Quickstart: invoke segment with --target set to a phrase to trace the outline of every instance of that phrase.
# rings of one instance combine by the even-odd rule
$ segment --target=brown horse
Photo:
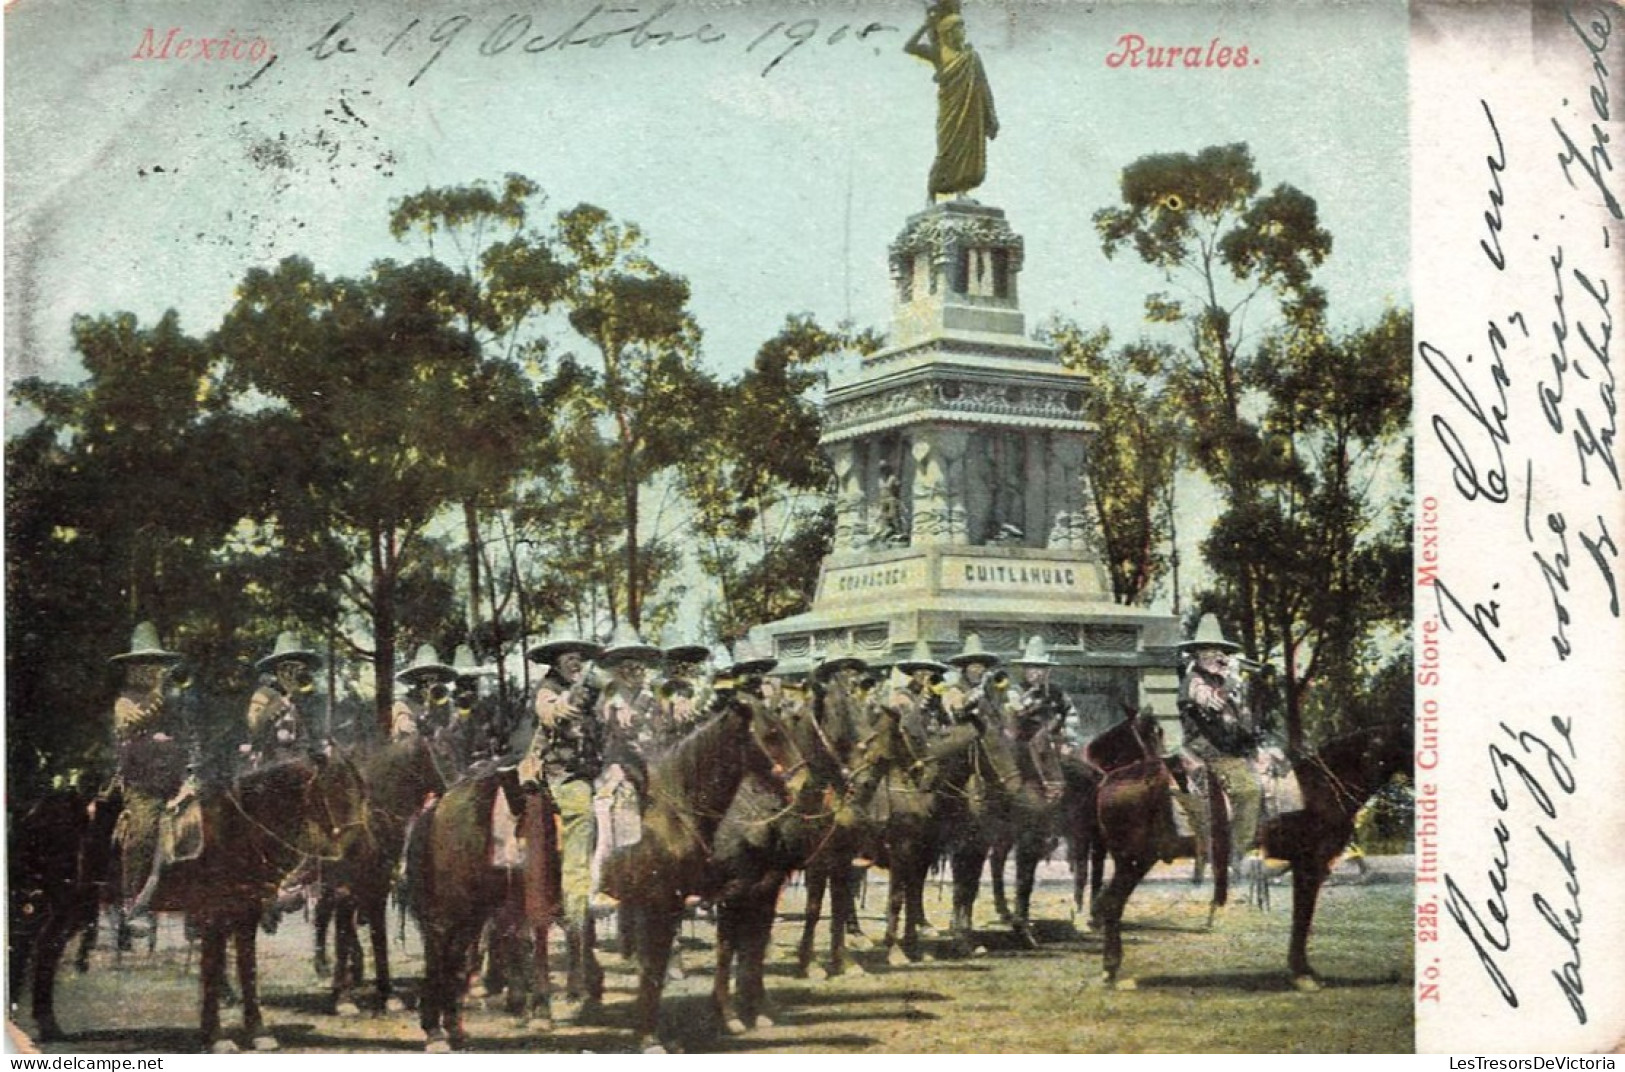
[[[490,922],[500,924],[493,944],[505,950],[516,943],[532,953],[528,1014],[543,1028],[552,1024],[547,931],[560,917],[558,839],[551,801],[541,792],[519,792],[516,781],[504,790],[504,774],[493,770],[458,782],[416,816],[405,839],[407,905],[418,921],[424,947],[425,967],[419,1010],[429,1052],[446,1052],[467,1042],[461,1010],[477,943]],[[492,808],[520,806],[515,833],[526,845],[525,861],[516,869],[492,863]]]
[[[1269,858],[1286,860],[1294,875],[1293,919],[1288,960],[1294,983],[1300,989],[1319,988],[1307,958],[1308,937],[1320,891],[1333,861],[1352,837],[1355,813],[1397,772],[1410,770],[1412,741],[1409,723],[1367,727],[1336,738],[1294,761],[1305,808],[1268,819],[1260,825],[1259,844]],[[1170,861],[1179,848],[1172,815],[1174,780],[1163,760],[1152,757],[1110,772],[1100,787],[1098,807],[1102,834],[1115,866],[1112,880],[1100,900],[1104,936],[1103,979],[1108,986],[1132,990],[1133,980],[1118,979],[1122,963],[1121,921],[1127,899],[1156,861]],[[1215,868],[1226,866],[1215,846]],[[1215,904],[1223,903],[1216,887]]]
[[[992,877],[998,911],[1025,945],[1036,946],[1029,917],[1037,866],[1054,849],[1061,823],[1066,790],[1075,779],[1066,777],[1058,788],[1044,785],[1027,743],[1015,740],[994,726],[981,735],[977,758],[978,770],[963,822],[955,822],[950,857],[954,886],[953,934],[960,949],[972,944],[973,910],[984,864],[993,859]],[[1016,891],[1014,911],[1009,911],[1003,899],[1004,860],[1013,849],[1016,856]]]
[[[751,890],[728,890],[728,873],[717,865],[715,850],[718,831],[747,778],[757,787],[781,787],[767,790],[783,807],[783,785],[799,762],[787,731],[762,700],[741,692],[728,695],[721,710],[653,763],[650,772],[640,840],[616,850],[605,863],[602,878],[603,889],[621,903],[639,968],[639,988],[634,1017],[635,1042],[644,1052],[664,1052],[659,1036],[659,1008],[674,940],[688,897],[716,901],[727,893],[732,904],[719,920],[719,960],[724,940],[750,960],[758,941],[766,952],[761,905],[774,874],[755,874]],[[766,910],[765,925],[771,927],[772,908]]]
[[[359,758],[358,764],[367,788],[369,811],[369,837],[354,839],[341,860],[322,864],[316,934],[318,964],[325,958],[320,913],[329,913],[334,930],[333,1003],[338,1015],[357,1015],[354,992],[361,984],[364,966],[358,929],[362,924],[369,928],[377,996],[383,1009],[396,1012],[404,1007],[393,992],[388,953],[388,905],[408,826],[429,800],[445,791],[445,779],[430,744],[421,736],[384,745]]]
[[[118,791],[100,798],[77,790],[58,790],[39,800],[9,824],[8,853],[9,924],[8,933],[9,991],[15,1001],[32,971],[32,1010],[39,1039],[50,1041],[63,1037],[54,1010],[54,987],[60,960],[76,932],[91,934],[114,871],[113,831],[124,806]],[[80,969],[85,968],[85,949],[81,948]]]

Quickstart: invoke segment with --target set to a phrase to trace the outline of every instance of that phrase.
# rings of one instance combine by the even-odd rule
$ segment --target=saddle
[[[163,859],[170,862],[184,862],[194,860],[201,856],[205,847],[202,802],[194,792],[177,806],[166,806],[159,823],[160,852]]]

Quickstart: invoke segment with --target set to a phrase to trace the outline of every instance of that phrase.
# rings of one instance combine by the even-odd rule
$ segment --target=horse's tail
[[[430,869],[431,849],[430,840],[439,801],[438,795],[427,801],[411,819],[405,832],[402,866],[404,903],[408,909],[422,921],[432,893]]]

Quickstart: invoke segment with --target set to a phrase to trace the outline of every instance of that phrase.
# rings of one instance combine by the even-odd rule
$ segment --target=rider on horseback
[[[598,661],[611,678],[599,701],[597,715],[604,734],[604,767],[594,783],[594,814],[598,833],[591,868],[594,907],[612,907],[598,890],[598,875],[611,852],[641,840],[642,802],[648,787],[648,760],[657,747],[658,700],[648,685],[648,671],[663,657],[660,648],[644,643],[632,626],[623,624]]]
[[[1245,697],[1240,674],[1240,646],[1226,638],[1215,615],[1205,614],[1200,621],[1194,638],[1178,646],[1186,662],[1178,700],[1186,749],[1217,781],[1228,801],[1232,834],[1232,862],[1251,849],[1256,838],[1263,793],[1253,766],[1263,739],[1263,728]]]
[[[515,812],[549,801],[557,813],[561,831],[560,854],[562,892],[567,900],[567,910],[582,911],[591,891],[591,868],[594,840],[592,799],[594,781],[603,769],[602,732],[595,716],[597,696],[588,681],[586,660],[598,657],[602,650],[598,644],[567,636],[530,647],[527,657],[548,667],[535,696],[536,729],[516,772],[525,797]]]
[[[1004,688],[1001,682],[995,681],[991,673],[999,664],[999,658],[983,649],[978,633],[968,633],[962,651],[948,660],[959,669],[959,679],[948,687],[943,697],[944,712],[951,724],[971,724],[983,733],[988,726],[1001,726],[1000,714],[1004,705]]]
[[[246,746],[250,766],[265,766],[308,749],[306,724],[299,706],[299,699],[316,691],[314,673],[322,664],[320,654],[302,647],[299,637],[294,632],[283,632],[278,637],[272,653],[258,661],[255,668],[264,676],[260,686],[251,697],[246,717],[249,740]]]
[[[136,894],[134,882],[151,873],[126,916],[144,914],[156,885],[159,862],[159,825],[168,801],[178,808],[195,794],[195,773],[199,759],[200,742],[170,694],[169,680],[182,655],[162,649],[154,623],[142,621],[134,631],[130,651],[113,656],[111,661],[124,667],[125,680],[114,703],[113,724],[117,764],[112,791],[123,793],[124,808],[115,835],[121,847],[123,893]]]
[[[1053,661],[1041,636],[1034,635],[1029,640],[1022,656],[1012,662],[1024,670],[1020,694],[1010,698],[1006,721],[1006,732],[1025,745],[1047,795],[1058,798],[1064,787],[1060,748],[1068,719],[1076,715],[1075,709],[1065,691],[1050,681],[1050,673],[1057,664]]]

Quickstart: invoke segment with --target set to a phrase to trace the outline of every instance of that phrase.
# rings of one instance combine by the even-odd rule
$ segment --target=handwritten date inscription
[[[415,87],[453,46],[473,49],[479,57],[538,56],[578,49],[599,50],[615,45],[640,53],[676,45],[690,47],[719,46],[733,39],[727,30],[688,14],[674,13],[678,5],[672,1],[658,7],[594,5],[573,21],[549,28],[527,13],[511,13],[497,20],[477,21],[473,16],[458,13],[430,19],[416,18],[374,34],[355,24],[355,12],[347,13],[305,48],[319,62],[376,48],[381,56],[412,54],[423,58],[406,83]],[[766,23],[743,39],[743,52],[766,57],[761,74],[765,77],[801,47],[822,42],[826,46],[868,42],[878,35],[900,32],[896,26],[876,22],[829,24],[811,16],[797,20]]]

